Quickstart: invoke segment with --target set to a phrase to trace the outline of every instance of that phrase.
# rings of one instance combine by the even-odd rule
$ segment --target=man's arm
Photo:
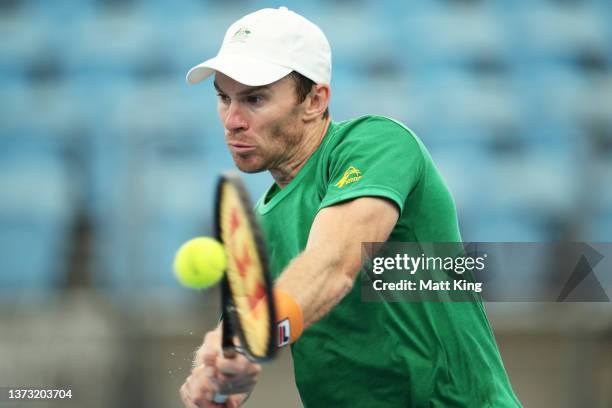
[[[311,325],[332,309],[350,290],[361,265],[361,242],[385,242],[400,215],[396,205],[386,199],[370,197],[361,197],[356,199],[332,206],[319,211],[311,228],[307,246],[303,252],[291,262],[278,279],[275,287],[285,292],[295,300],[303,311],[304,327]],[[247,360],[242,354],[233,359],[225,359],[220,352],[220,328],[207,334],[204,344],[196,355],[196,367],[179,392],[186,407],[220,407],[225,405],[211,403],[213,395],[221,389],[239,392],[250,392],[255,384],[262,367]],[[230,407],[236,407],[243,403],[248,394],[237,394],[231,396],[225,406]]]
[[[305,328],[316,322],[332,309],[351,289],[361,265],[361,243],[366,242],[382,242],[387,240],[399,217],[399,211],[396,205],[387,199],[374,197],[360,197],[343,203],[324,208],[318,212],[313,223],[305,250],[289,264],[276,281],[275,287],[285,292],[295,299],[302,310]]]

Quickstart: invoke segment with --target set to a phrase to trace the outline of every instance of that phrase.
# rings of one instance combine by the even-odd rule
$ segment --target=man
[[[520,405],[511,389],[481,302],[362,303],[359,285],[353,285],[361,265],[361,243],[386,241],[427,242],[460,242],[454,201],[424,146],[414,134],[402,125],[385,117],[369,116],[337,123],[331,121],[327,107],[330,98],[331,52],[325,35],[311,22],[285,8],[261,10],[241,18],[228,29],[218,55],[189,70],[188,81],[195,84],[214,74],[214,85],[219,95],[218,110],[225,129],[225,138],[237,167],[247,173],[269,170],[276,182],[255,205],[265,234],[276,289],[291,298],[303,319],[304,334],[291,345],[298,389],[305,407],[515,407]],[[208,333],[196,356],[194,370],[179,392],[186,407],[238,407],[255,386],[261,367],[240,356],[231,361],[220,355],[220,328]],[[223,405],[211,402],[216,392],[232,394]]]

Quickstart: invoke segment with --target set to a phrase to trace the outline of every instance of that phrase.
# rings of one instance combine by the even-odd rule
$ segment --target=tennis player
[[[240,19],[228,28],[218,55],[192,68],[187,75],[188,83],[196,84],[213,75],[218,98],[218,111],[225,130],[225,139],[237,168],[246,173],[269,171],[276,181],[255,206],[263,228],[276,289],[290,297],[303,321],[292,323],[292,350],[297,385],[304,407],[396,408],[401,407],[520,407],[509,381],[481,302],[448,302],[374,303],[361,301],[359,285],[354,284],[361,265],[361,242],[403,241],[408,242],[457,242],[461,241],[453,198],[423,144],[410,130],[392,119],[378,116],[366,116],[340,122],[331,121],[328,108],[330,98],[331,52],[327,38],[315,24],[284,7],[259,10]],[[179,391],[186,407],[237,407],[243,403],[256,384],[261,367],[242,356],[228,361],[220,352],[220,329],[209,332],[195,358],[194,370]],[[223,405],[212,402],[216,392],[232,394]],[[304,329],[300,336],[294,331],[302,323]],[[384,97],[371,95],[363,94],[363,98]]]

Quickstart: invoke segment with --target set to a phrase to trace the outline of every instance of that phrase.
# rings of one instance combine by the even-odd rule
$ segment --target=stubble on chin
[[[250,161],[248,157],[234,156],[232,153],[232,158],[235,164],[238,168],[241,171],[248,174],[258,173],[264,171],[268,169],[265,163],[256,163],[251,157]]]

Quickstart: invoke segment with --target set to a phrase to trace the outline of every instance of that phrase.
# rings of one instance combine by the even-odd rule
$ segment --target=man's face
[[[293,155],[301,141],[304,128],[300,116],[302,105],[296,105],[295,85],[291,77],[285,77],[278,81],[263,87],[253,87],[242,84],[220,73],[216,73],[214,85],[218,93],[218,112],[225,129],[225,140],[235,163],[242,172],[253,173],[277,168]]]

